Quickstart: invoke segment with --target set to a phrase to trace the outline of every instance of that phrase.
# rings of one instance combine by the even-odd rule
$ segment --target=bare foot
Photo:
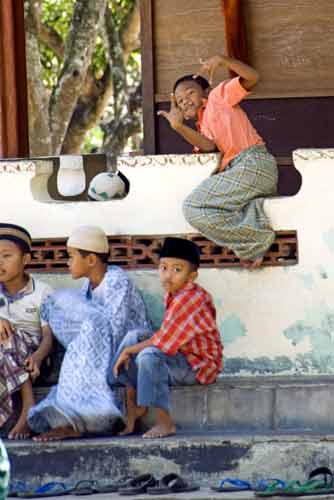
[[[145,407],[139,407],[137,406],[134,411],[135,412],[128,413],[128,419],[127,417],[126,427],[117,435],[121,436],[125,436],[133,433],[135,429],[135,425],[137,420],[143,417],[147,414],[148,409]]]
[[[247,269],[257,269],[261,266],[263,262],[264,256],[260,256],[253,260],[240,260],[240,262],[241,266]]]
[[[161,408],[156,408],[156,425],[151,429],[142,435],[143,439],[162,438],[176,434],[176,427],[169,413]]]
[[[261,266],[263,262],[264,256],[259,256],[261,257],[258,257],[254,260],[252,262],[250,266],[248,267],[251,269],[257,269]]]
[[[250,260],[240,260],[240,263],[242,267],[247,269],[248,267],[249,269],[252,263],[252,261]]]
[[[21,440],[26,439],[30,437],[31,431],[27,423],[25,416],[21,416],[16,424],[11,430],[8,435],[8,439],[15,440]]]
[[[34,398],[32,388],[32,384],[30,378],[20,387],[20,393],[22,402],[22,406],[21,413],[17,422],[15,426],[11,430],[8,435],[8,439],[15,440],[28,439],[26,438],[30,437],[31,431],[27,423],[27,419],[29,410],[34,403]]]
[[[82,434],[78,431],[77,431],[70,426],[66,426],[62,427],[59,427],[46,432],[34,437],[33,438],[34,441],[38,441],[42,442],[62,440],[66,439],[75,438],[81,437]]]
[[[176,428],[174,424],[169,425],[167,426],[163,424],[161,424],[155,426],[151,429],[145,433],[141,436],[145,439],[160,438],[162,438],[176,434]]]

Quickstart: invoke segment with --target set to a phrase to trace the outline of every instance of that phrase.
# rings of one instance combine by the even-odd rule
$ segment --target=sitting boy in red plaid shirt
[[[138,331],[130,332],[122,342],[115,356],[108,381],[111,387],[119,382],[127,387],[127,426],[121,434],[125,435],[133,432],[136,420],[145,415],[149,406],[156,409],[156,425],[142,436],[146,438],[164,437],[175,434],[176,428],[170,414],[170,385],[212,384],[222,369],[222,346],[220,336],[216,323],[216,312],[211,296],[201,287],[194,283],[199,265],[200,250],[194,242],[179,238],[166,238],[160,253],[159,275],[162,285],[166,292],[165,299],[165,313],[161,327],[148,339],[139,341],[144,338]]]

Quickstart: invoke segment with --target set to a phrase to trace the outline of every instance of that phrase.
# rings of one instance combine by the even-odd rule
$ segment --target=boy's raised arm
[[[205,61],[199,61],[202,65],[197,75],[207,76],[209,82],[212,86],[214,74],[219,67],[224,66],[237,74],[241,77],[241,83],[243,87],[247,90],[251,90],[255,86],[259,79],[259,74],[255,69],[248,65],[234,58],[223,55],[217,55],[210,58]]]
[[[169,112],[165,111],[158,111],[158,115],[162,116],[167,119],[171,127],[178,133],[188,142],[198,149],[203,152],[211,152],[216,150],[216,146],[214,142],[204,136],[184,123],[184,118],[183,114],[181,110],[176,103],[175,97],[172,93],[171,98],[171,106]]]

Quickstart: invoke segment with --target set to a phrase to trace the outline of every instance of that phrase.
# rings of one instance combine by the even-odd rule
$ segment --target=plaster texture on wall
[[[296,167],[302,174],[303,182],[300,191],[294,197],[266,199],[265,207],[275,230],[298,230],[299,264],[291,267],[268,267],[255,271],[239,269],[201,269],[198,281],[213,294],[218,313],[218,320],[225,346],[225,373],[244,375],[264,373],[269,374],[307,374],[334,373],[334,227],[332,186],[334,178],[334,150],[296,150],[293,159]],[[99,224],[110,234],[160,234],[194,232],[183,217],[181,208],[183,198],[212,171],[216,163],[216,155],[170,155],[172,156],[139,157],[120,160],[119,167],[130,181],[130,193],[125,199],[99,203],[86,202],[76,203],[42,203],[32,199],[30,184],[37,175],[46,175],[35,161],[35,171],[30,167],[20,172],[8,173],[1,171],[0,206],[3,220],[25,225],[35,238],[65,236],[78,224]],[[161,291],[156,271],[132,271],[132,276],[144,292],[145,299],[153,315],[154,325],[158,326],[162,313]]]

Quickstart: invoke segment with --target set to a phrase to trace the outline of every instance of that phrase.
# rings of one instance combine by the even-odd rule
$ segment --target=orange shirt
[[[199,111],[197,125],[200,132],[209,139],[215,142],[218,149],[224,154],[221,167],[221,171],[235,157],[242,151],[254,145],[263,145],[264,142],[250,122],[246,114],[239,105],[239,102],[250,93],[241,85],[239,76],[232,79],[223,81],[211,91],[207,101]]]

